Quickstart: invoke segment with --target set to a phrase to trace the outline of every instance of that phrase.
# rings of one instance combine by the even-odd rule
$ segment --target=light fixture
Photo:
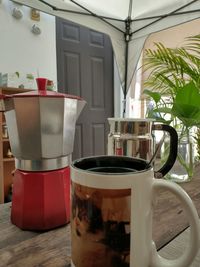
[[[12,16],[17,19],[21,19],[23,17],[23,13],[22,10],[16,7],[14,7],[12,12]]]
[[[31,11],[30,17],[31,15],[31,19],[36,21],[40,21],[40,11],[33,8],[31,8],[30,13]]]
[[[34,24],[31,29],[31,32],[36,35],[37,35],[41,34],[41,30],[40,27],[35,24]]]

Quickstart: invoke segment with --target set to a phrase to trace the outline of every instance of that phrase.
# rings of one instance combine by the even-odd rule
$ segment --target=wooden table
[[[10,211],[11,203],[0,205],[0,267],[66,267],[70,266],[70,225],[69,225],[45,232],[39,232],[23,231],[16,227],[10,223]],[[180,204],[174,196],[168,192],[162,190],[159,194],[154,213],[153,236],[160,253],[164,256],[170,258],[176,257],[184,250],[184,246],[187,241],[188,235],[188,223],[183,210]],[[188,193],[193,200],[200,216],[200,165],[196,169],[192,182],[183,184],[181,185]],[[200,267],[200,251],[199,253],[191,267]]]
[[[160,249],[182,232],[188,227],[188,221],[185,213],[180,203],[175,196],[170,193],[166,191],[162,191],[158,196],[156,206],[154,211],[153,238],[155,241],[158,249]],[[182,188],[186,191],[191,198],[197,210],[200,218],[200,164],[195,168],[195,172],[191,182],[185,183],[180,184]]]

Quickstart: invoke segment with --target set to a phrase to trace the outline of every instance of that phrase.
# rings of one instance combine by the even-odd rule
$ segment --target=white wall
[[[40,12],[40,21],[31,20],[30,15],[30,8],[24,6],[20,6],[8,0],[2,0],[0,4],[0,72],[12,74],[14,72],[18,71],[20,74],[20,79],[16,79],[16,86],[22,82],[27,83],[23,80],[27,73],[32,73],[36,78],[39,72],[39,77],[45,77],[57,83],[56,56],[56,49],[55,26],[55,17]],[[23,17],[17,21],[12,15],[12,11],[14,7],[19,7],[23,12]],[[33,24],[38,25],[42,31],[40,35],[35,35],[30,31]]]

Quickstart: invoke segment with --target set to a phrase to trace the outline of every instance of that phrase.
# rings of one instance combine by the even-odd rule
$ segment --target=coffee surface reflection
[[[132,168],[115,167],[95,167],[93,168],[89,168],[88,171],[98,172],[105,173],[109,173],[109,174],[113,173],[117,174],[117,173],[119,174],[124,173],[128,173],[138,171]]]

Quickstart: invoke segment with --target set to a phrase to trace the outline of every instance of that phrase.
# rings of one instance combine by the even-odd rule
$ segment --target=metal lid
[[[156,120],[152,118],[123,118],[111,117],[113,118],[108,118],[109,123],[110,122],[114,122],[112,121],[117,122],[153,122]]]
[[[66,94],[60,93],[54,91],[50,91],[46,90],[46,87],[48,79],[44,78],[36,78],[38,89],[39,90],[35,90],[27,92],[15,94],[9,95],[0,95],[0,99],[10,98],[32,97],[44,97],[61,98],[69,98],[73,99],[82,100],[82,98],[78,96]]]
[[[55,91],[51,91],[45,90],[47,91],[34,90],[36,91],[32,91],[23,93],[14,94],[10,95],[6,95],[6,97],[46,97],[63,98],[69,98],[73,99],[82,100],[82,98],[74,95],[65,94],[56,92]]]
[[[131,139],[133,136],[137,136],[151,135],[151,131],[154,120],[152,119],[146,118],[148,119],[143,118],[139,119],[129,118],[108,118],[108,120],[110,127],[110,133],[116,133],[122,135],[122,134],[131,135]]]

